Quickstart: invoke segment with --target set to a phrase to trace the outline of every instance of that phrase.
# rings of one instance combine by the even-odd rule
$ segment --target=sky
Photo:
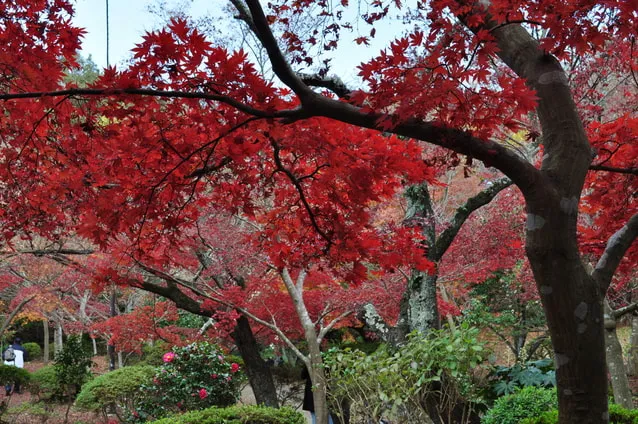
[[[109,61],[111,65],[117,65],[126,60],[135,44],[142,41],[142,37],[145,32],[155,29],[161,24],[160,18],[153,15],[148,9],[149,4],[158,4],[159,0],[109,0]],[[107,58],[106,47],[107,43],[106,34],[106,0],[76,0],[75,6],[76,14],[73,20],[76,25],[84,28],[87,32],[83,40],[82,55],[86,57],[90,55],[95,63],[101,68],[105,67]],[[384,30],[390,31],[390,28],[379,27],[377,33],[378,47],[372,48],[352,43],[341,43],[340,52],[333,61],[333,71],[341,76],[345,82],[350,82],[356,80],[356,66],[362,61],[372,56],[379,51]],[[221,0],[188,0],[194,13],[204,15],[217,12],[211,9],[217,4],[221,7],[225,2]]]

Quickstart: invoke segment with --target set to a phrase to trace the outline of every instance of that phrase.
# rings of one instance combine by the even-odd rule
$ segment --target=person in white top
[[[12,344],[2,353],[2,357],[5,365],[15,366],[19,368],[24,368],[24,363],[27,358],[27,353],[21,344],[21,339],[16,337],[13,344]],[[16,382],[13,384],[6,384],[5,387],[6,395],[9,396],[14,392],[16,393],[20,393],[20,382]]]

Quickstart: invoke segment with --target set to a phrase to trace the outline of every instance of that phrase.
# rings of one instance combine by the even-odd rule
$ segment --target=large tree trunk
[[[606,299],[604,305],[605,317],[604,315],[605,340],[607,365],[611,380],[614,399],[614,402],[628,409],[633,409],[633,402],[632,395],[624,364],[622,348],[618,339],[616,330],[617,326],[617,322],[609,305]]]
[[[245,365],[244,369],[247,375],[253,391],[257,404],[278,408],[278,404],[277,393],[270,370],[267,363],[261,358],[258,346],[248,320],[243,314],[238,319],[235,327],[231,335],[236,344]]]
[[[437,282],[438,276],[435,270],[431,275],[417,270],[413,270],[408,282],[407,291],[405,296],[406,300],[402,305],[402,313],[406,316],[409,331],[417,330],[423,334],[440,327],[439,314],[437,300]],[[423,183],[408,188],[405,193],[408,202],[405,220],[405,225],[414,225],[420,228],[427,245],[426,255],[430,261],[436,263],[442,258],[436,250],[436,234],[435,217],[427,183]]]

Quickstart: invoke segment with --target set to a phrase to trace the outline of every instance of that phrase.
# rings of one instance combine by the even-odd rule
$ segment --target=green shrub
[[[38,343],[28,342],[30,343],[24,343],[23,347],[27,353],[27,361],[29,361],[38,360],[42,358],[42,350]]]
[[[115,411],[119,417],[123,417],[130,418],[141,389],[141,385],[150,383],[155,373],[155,368],[150,366],[129,366],[101,375],[90,381],[82,386],[82,390],[76,398],[75,405],[79,408],[91,411],[100,411],[105,413],[109,410]]]
[[[55,356],[54,367],[59,384],[63,391],[63,395],[74,397],[78,394],[82,385],[91,378],[92,354],[89,348],[82,343],[81,337],[77,336],[70,336],[64,345],[62,350]]]
[[[609,404],[609,412],[610,424],[638,424],[638,410],[629,410],[615,404]],[[558,424],[558,411],[554,409],[538,416],[526,419],[520,422],[522,424]]]
[[[474,370],[483,362],[486,355],[482,344],[478,340],[478,330],[462,324],[457,330],[432,331],[426,338],[416,333],[410,335],[408,341],[398,351],[383,345],[373,353],[368,355],[358,350],[330,348],[323,359],[328,370],[329,400],[331,410],[336,411],[343,400],[347,400],[362,421],[379,422],[383,417],[417,420],[427,413],[424,400],[429,395],[441,395],[445,400],[440,404],[453,405],[461,402],[469,408],[476,408],[475,402],[480,402],[480,388],[474,376]],[[445,381],[445,393],[440,393],[441,381]]]
[[[486,415],[482,419],[482,424],[517,424],[523,419],[538,416],[550,409],[556,407],[557,403],[556,390],[530,386],[522,389],[510,395],[507,395],[497,399],[493,407],[487,411]]]
[[[40,422],[44,423],[52,416],[52,412],[48,406],[40,402],[38,403],[24,402],[14,406],[9,407],[6,412],[6,415],[12,418],[11,422],[24,422],[24,419],[29,420],[26,422],[34,422],[34,418],[37,418]],[[19,420],[22,416],[23,420]]]
[[[29,372],[24,369],[9,365],[0,365],[0,384],[3,385],[10,384],[16,382],[20,384],[25,384],[29,381],[31,376]]]
[[[194,411],[181,415],[173,416],[153,422],[152,424],[305,424],[307,419],[299,412],[287,407],[277,409],[259,406],[244,405],[225,408],[211,408],[198,411]]]
[[[201,342],[182,347],[177,347],[163,355],[164,364],[156,371],[151,383],[142,386],[142,395],[137,410],[142,419],[161,418],[173,413],[202,409],[214,406],[228,406],[234,404],[239,397],[241,384],[245,379],[239,365],[228,360],[217,346],[206,342]]]
[[[45,401],[50,401],[60,394],[61,389],[54,366],[50,365],[41,368],[35,371],[31,375],[31,379],[28,385],[28,389],[31,394],[36,396],[39,399]]]

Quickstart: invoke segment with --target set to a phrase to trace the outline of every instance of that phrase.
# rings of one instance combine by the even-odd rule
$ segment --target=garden
[[[70,0],[6,0],[0,3],[0,342],[4,362],[0,367],[0,423],[355,424],[563,424],[638,423],[635,401],[638,371],[638,207],[638,59],[636,7],[628,0],[580,1],[348,0],[216,0],[211,10],[192,0],[148,0],[146,16],[129,11],[110,21],[109,8],[125,1],[105,0],[106,62],[98,65],[88,49],[92,28],[78,25],[81,3]],[[109,60],[110,30],[119,36],[141,23],[149,23],[116,63]]]

